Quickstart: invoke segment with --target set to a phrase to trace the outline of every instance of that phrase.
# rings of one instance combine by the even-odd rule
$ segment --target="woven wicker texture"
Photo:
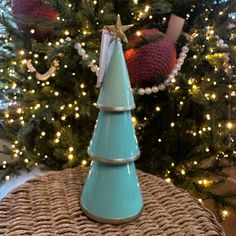
[[[54,236],[58,235],[69,236],[99,236],[103,235],[108,236],[126,236],[130,235],[135,236],[167,236],[171,235],[176,236],[214,236],[225,235],[222,228],[217,222],[213,214],[206,209],[187,193],[183,191],[155,176],[138,171],[139,180],[141,185],[144,201],[144,209],[140,217],[134,222],[122,225],[113,225],[96,223],[90,220],[82,213],[79,203],[80,195],[89,170],[85,168],[76,168],[55,172],[50,172],[44,176],[38,177],[15,189],[5,198],[0,203],[0,235],[9,236],[26,236],[30,235],[39,236]]]

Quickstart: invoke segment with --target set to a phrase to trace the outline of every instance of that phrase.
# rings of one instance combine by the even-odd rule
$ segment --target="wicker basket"
[[[39,236],[54,236],[58,235],[69,236],[119,236],[158,236],[217,236],[225,235],[223,229],[217,222],[213,214],[204,207],[195,199],[185,192],[155,176],[138,171],[139,180],[144,200],[144,209],[140,217],[135,221],[131,223],[120,225],[101,224],[89,220],[82,212],[80,208],[80,197],[83,186],[89,170],[85,168],[76,168],[55,172],[50,172],[42,176],[38,177],[15,189],[5,198],[0,203],[0,234],[6,236],[26,236],[30,235]]]

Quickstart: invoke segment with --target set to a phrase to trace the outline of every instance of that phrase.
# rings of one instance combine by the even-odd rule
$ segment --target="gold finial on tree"
[[[117,15],[117,18],[116,25],[104,26],[104,28],[111,32],[112,38],[112,40],[114,40],[118,37],[126,43],[128,43],[128,40],[125,34],[125,30],[126,31],[132,27],[133,27],[133,24],[129,25],[122,25],[121,18],[120,20],[120,15]]]

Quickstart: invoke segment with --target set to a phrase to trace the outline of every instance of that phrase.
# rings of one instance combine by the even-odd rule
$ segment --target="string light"
[[[59,143],[60,141],[57,137],[55,140],[55,143]]]
[[[167,183],[171,183],[171,179],[169,178],[167,178],[165,179]]]
[[[69,34],[70,34],[68,30],[65,30],[64,33],[67,37]]]
[[[23,50],[19,51],[20,56],[21,55],[24,55],[25,54],[24,50]]]
[[[198,201],[202,204],[203,204],[203,200],[199,198]]]
[[[82,160],[81,164],[83,165],[81,166],[86,166],[87,165],[87,161],[86,160]]]
[[[229,121],[226,125],[227,129],[231,130],[233,128],[233,124],[230,122]]]
[[[204,180],[199,180],[198,183],[200,185],[202,185],[207,188],[208,187],[210,187],[213,183],[213,181],[212,180],[202,179]]]
[[[137,119],[135,119],[137,118],[133,116],[132,118],[132,122],[135,127],[138,123]]]
[[[7,181],[11,180],[10,179],[10,176],[6,176],[5,179]]]
[[[69,160],[73,160],[74,158],[73,154],[69,154],[68,157]]]
[[[62,121],[66,120],[66,115],[63,115],[61,118],[61,120],[64,120]]]
[[[221,215],[222,213],[222,218],[224,219],[230,215],[230,212],[227,210],[222,210]]]

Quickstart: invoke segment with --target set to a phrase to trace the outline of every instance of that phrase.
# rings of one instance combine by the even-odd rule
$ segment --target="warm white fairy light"
[[[233,126],[232,122],[228,122],[226,125],[227,129],[229,129],[229,130],[233,128]]]
[[[198,201],[203,204],[203,200],[199,198]]]
[[[167,183],[171,183],[171,179],[170,178],[166,178],[165,180]]]
[[[132,122],[135,127],[138,123],[137,119],[135,119],[137,118],[133,116],[132,118]]]
[[[230,215],[230,212],[227,210],[222,210],[221,214],[222,214],[223,219],[224,219]]]
[[[59,143],[60,142],[59,138],[56,138],[55,141],[55,143]]]
[[[10,176],[6,176],[5,179],[6,181],[10,180]]]
[[[73,154],[69,154],[68,157],[69,160],[73,160],[74,158]]]
[[[42,106],[40,104],[36,104],[34,108],[36,110],[40,108]]]
[[[136,31],[136,35],[140,37],[142,35],[141,31]]]
[[[70,33],[68,30],[65,30],[64,33],[67,37]]]
[[[87,161],[86,160],[82,160],[81,164],[84,166],[88,165],[87,164]]]
[[[148,5],[146,5],[144,10],[146,13],[150,10],[150,6]]]
[[[207,120],[211,120],[211,118],[210,114],[207,114],[206,117]]]
[[[66,115],[63,115],[61,118],[61,120],[64,120],[62,121],[66,120]]]
[[[24,50],[23,50],[19,51],[20,56],[21,55],[24,55],[25,54]]]

